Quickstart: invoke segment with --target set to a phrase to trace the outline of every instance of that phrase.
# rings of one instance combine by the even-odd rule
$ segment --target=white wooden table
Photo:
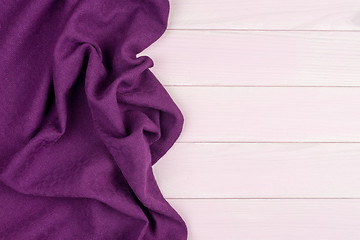
[[[150,56],[155,62],[154,73],[166,87],[185,115],[184,131],[178,142],[153,168],[160,187],[164,195],[185,220],[189,229],[189,240],[360,240],[360,0],[172,0],[169,29],[161,39],[142,54]]]

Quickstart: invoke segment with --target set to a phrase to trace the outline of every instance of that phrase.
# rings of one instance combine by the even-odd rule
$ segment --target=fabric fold
[[[157,185],[151,168],[168,150],[180,135],[183,123],[183,116],[164,88],[150,70],[154,62],[148,57],[136,57],[139,53],[159,38],[166,29],[169,7],[168,0],[117,0],[59,1],[55,0],[13,1],[4,0],[0,5],[0,115],[0,239],[75,239],[182,240],[187,238],[186,226],[182,219],[163,197]]]

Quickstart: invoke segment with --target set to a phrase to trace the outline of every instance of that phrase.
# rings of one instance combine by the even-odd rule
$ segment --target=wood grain
[[[269,88],[263,87],[254,88],[250,87],[167,87],[167,89],[182,110],[185,117],[184,130],[179,142],[360,142],[360,110],[359,106],[360,98],[360,88],[348,87],[339,88],[329,87],[273,87]]]
[[[240,0],[171,0],[171,8],[169,29],[176,29],[274,29],[319,30],[360,30],[360,2],[356,0],[318,0],[314,1],[308,0],[294,0],[290,1],[286,0]]]
[[[168,30],[163,37],[140,55],[148,55],[156,62],[153,71],[167,89],[185,115],[184,131],[177,144],[154,167],[155,176],[164,195],[186,221],[189,229],[189,240],[283,240],[296,239],[319,240],[347,240],[360,239],[360,196],[360,162],[357,158],[360,154],[360,109],[358,105],[360,99],[360,1],[354,0],[271,0],[223,0],[171,0],[171,9]]]
[[[360,198],[360,144],[337,144],[301,143],[287,144],[231,143],[177,143],[154,167],[154,172],[158,183],[165,197],[170,198]]]
[[[202,199],[198,200],[185,199],[183,200],[170,200],[170,202],[179,212],[184,218],[187,223],[189,230],[189,240],[217,240],[221,239],[232,240],[288,240],[292,239],[321,240],[349,240],[360,239],[360,230],[359,226],[360,218],[360,200],[209,200]]]
[[[148,55],[155,61],[155,66],[152,70],[164,85],[202,85],[255,86],[360,86],[360,32],[265,32],[208,31],[167,31],[164,37],[140,55]]]

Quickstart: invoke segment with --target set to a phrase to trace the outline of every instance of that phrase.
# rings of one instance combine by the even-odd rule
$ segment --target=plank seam
[[[162,86],[167,87],[192,87],[221,88],[235,88],[233,87],[240,88],[360,88],[360,85],[310,85],[189,85],[183,84],[185,85],[179,84],[168,84],[170,85],[165,84]]]
[[[306,144],[310,143],[317,144],[317,143],[322,144],[359,144],[360,142],[319,142],[303,141],[285,142],[278,142],[262,141],[252,142],[230,141],[179,141],[176,143],[199,143],[214,144],[218,143],[233,144],[239,143],[244,144],[248,143],[249,144],[257,144],[255,143],[264,144],[262,143],[271,144]]]
[[[360,30],[323,30],[319,29],[315,30],[305,29],[230,29],[225,28],[221,29],[204,28],[202,29],[187,29],[177,28],[179,29],[174,28],[170,28],[165,31],[227,31],[246,32],[350,32],[359,33],[360,31]]]
[[[348,198],[344,197],[332,198],[221,198],[223,197],[215,198],[214,197],[208,198],[192,198],[187,197],[183,198],[164,198],[167,200],[360,200],[360,198]]]

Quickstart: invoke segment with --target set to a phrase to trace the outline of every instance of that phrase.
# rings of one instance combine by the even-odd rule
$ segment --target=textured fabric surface
[[[186,239],[186,224],[165,200],[159,190],[153,175],[152,166],[173,144],[181,132],[183,121],[182,115],[163,87],[149,70],[153,63],[148,57],[136,57],[136,55],[159,38],[166,28],[169,8],[169,0],[0,0],[0,239],[12,240],[23,239],[80,239],[171,240]]]

